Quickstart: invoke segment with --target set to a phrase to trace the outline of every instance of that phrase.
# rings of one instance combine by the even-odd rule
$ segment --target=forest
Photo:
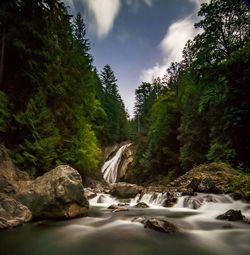
[[[134,127],[137,131],[136,143],[137,149],[132,180],[151,180],[167,183],[197,165],[210,162],[224,162],[230,164],[234,167],[248,173],[250,172],[250,162],[249,158],[250,150],[250,90],[249,86],[250,76],[250,28],[249,5],[243,1],[213,1],[209,4],[202,4],[199,13],[200,21],[194,25],[196,29],[203,29],[193,40],[188,41],[183,51],[183,59],[178,63],[172,63],[168,69],[163,79],[156,79],[151,83],[143,82],[135,91],[136,97]]]
[[[0,254],[23,255],[35,254],[44,255],[107,255],[181,255],[185,254],[200,255],[250,255],[250,11],[249,1],[237,0],[133,0],[0,0]],[[121,58],[117,49],[124,51],[122,57],[128,53],[137,59],[139,29],[150,34],[150,38],[140,37],[148,63],[154,59],[147,46],[154,34],[154,25],[165,24],[158,16],[165,6],[166,15],[172,15],[173,20],[168,20],[168,30],[181,23],[181,31],[187,30],[178,14],[188,10],[184,19],[192,19],[196,36],[186,42],[180,61],[171,63],[163,77],[152,78],[150,82],[138,78],[138,84],[133,84],[135,91],[134,115],[129,116],[121,79],[124,74],[128,82],[133,75],[132,69],[139,69],[128,57]],[[119,39],[124,48],[116,47],[117,39],[112,32],[102,41],[100,53],[107,51],[103,45],[109,43],[112,51],[103,67],[94,61],[98,56],[98,51],[91,51],[95,46],[87,30],[88,18],[81,6],[89,10],[94,8],[105,21],[111,21],[111,12],[116,19],[114,30],[125,24],[137,34]],[[180,38],[174,32],[174,48]],[[73,13],[69,8],[70,3],[77,7]],[[137,63],[146,61],[142,54]],[[193,12],[200,6],[197,17]],[[152,47],[154,54],[158,55],[156,47]],[[142,17],[147,18],[147,22],[140,22]],[[123,62],[128,68],[121,68]],[[132,87],[126,84],[126,91]]]
[[[93,56],[89,53],[91,44],[87,38],[84,19],[80,13],[74,17],[70,16],[66,7],[60,0],[52,1],[19,1],[12,0],[1,3],[0,11],[1,24],[0,95],[0,142],[7,148],[14,163],[21,169],[36,177],[62,163],[74,167],[83,175],[97,175],[102,161],[102,151],[105,146],[130,140],[134,143],[135,159],[131,169],[130,179],[136,182],[163,180],[169,182],[197,165],[208,162],[225,162],[245,172],[250,172],[249,156],[250,152],[250,120],[249,116],[250,104],[249,78],[250,72],[250,43],[249,39],[250,29],[249,5],[241,0],[213,1],[209,4],[202,4],[199,13],[200,21],[193,25],[201,31],[194,39],[187,42],[183,52],[183,59],[178,63],[173,63],[166,71],[165,77],[155,79],[152,83],[142,82],[135,91],[136,100],[134,116],[130,121],[118,89],[118,83],[112,68],[107,64],[99,74],[93,63]]]
[[[99,74],[93,64],[93,57],[89,54],[90,44],[87,38],[84,20],[80,13],[75,17],[70,16],[66,7],[60,0],[46,1],[42,0],[30,1],[19,1],[12,0],[5,2],[1,2],[0,10],[1,30],[0,103],[0,135],[1,143],[10,151],[10,155],[14,162],[20,169],[28,171],[31,176],[38,176],[60,164],[69,164],[83,174],[94,174],[98,172],[102,156],[102,147],[126,140],[128,135],[128,121],[123,102],[118,91],[117,80],[110,66],[106,65]]]

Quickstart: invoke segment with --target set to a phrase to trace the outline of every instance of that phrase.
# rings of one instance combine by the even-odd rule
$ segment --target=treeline
[[[183,52],[183,60],[179,63],[172,63],[163,79],[157,79],[151,83],[142,83],[136,91],[136,100],[134,126],[137,131],[136,140],[138,144],[135,162],[133,168],[133,179],[143,181],[147,180],[167,182],[173,178],[182,174],[194,166],[206,162],[227,162],[250,173],[250,42],[250,28],[249,5],[242,0],[212,0],[209,4],[203,3],[199,12],[201,19],[194,27],[203,30],[191,41],[187,42]]]
[[[93,59],[89,52],[90,44],[86,37],[85,22],[79,13],[75,18],[69,15],[65,6],[60,0],[7,0],[0,3],[0,114],[0,143],[4,144],[9,150],[12,158],[19,168],[27,171],[32,175],[39,175],[59,164],[69,164],[84,174],[97,170],[101,159],[101,148],[112,143],[123,141],[127,138],[128,130],[127,114],[117,88],[117,81],[110,66],[106,65],[100,75],[92,64]]]

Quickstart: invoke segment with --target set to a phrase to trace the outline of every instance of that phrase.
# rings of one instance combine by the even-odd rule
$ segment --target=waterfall
[[[119,149],[116,153],[112,158],[105,162],[101,169],[101,172],[105,181],[108,183],[115,183],[117,179],[120,162],[121,162],[123,153],[127,147],[131,145],[132,144],[126,144],[119,148]]]

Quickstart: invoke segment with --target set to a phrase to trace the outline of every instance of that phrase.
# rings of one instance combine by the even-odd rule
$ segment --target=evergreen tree
[[[104,93],[103,107],[107,115],[107,135],[108,133],[107,142],[109,144],[116,142],[120,142],[126,140],[128,136],[128,124],[127,115],[125,109],[124,104],[119,94],[117,84],[116,85],[117,80],[115,76],[113,71],[109,65],[105,65],[100,75],[100,79],[103,87]]]

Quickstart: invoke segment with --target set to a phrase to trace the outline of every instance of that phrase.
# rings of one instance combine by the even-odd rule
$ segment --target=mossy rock
[[[234,193],[236,192],[242,194],[243,197],[250,197],[250,175],[242,173],[241,171],[233,169],[230,165],[223,163],[212,163],[208,164],[203,164],[195,167],[169,184],[169,188],[175,189],[177,191],[182,192],[190,188],[190,183],[194,180],[202,181],[206,180],[210,180],[214,184],[216,188],[224,193]]]

